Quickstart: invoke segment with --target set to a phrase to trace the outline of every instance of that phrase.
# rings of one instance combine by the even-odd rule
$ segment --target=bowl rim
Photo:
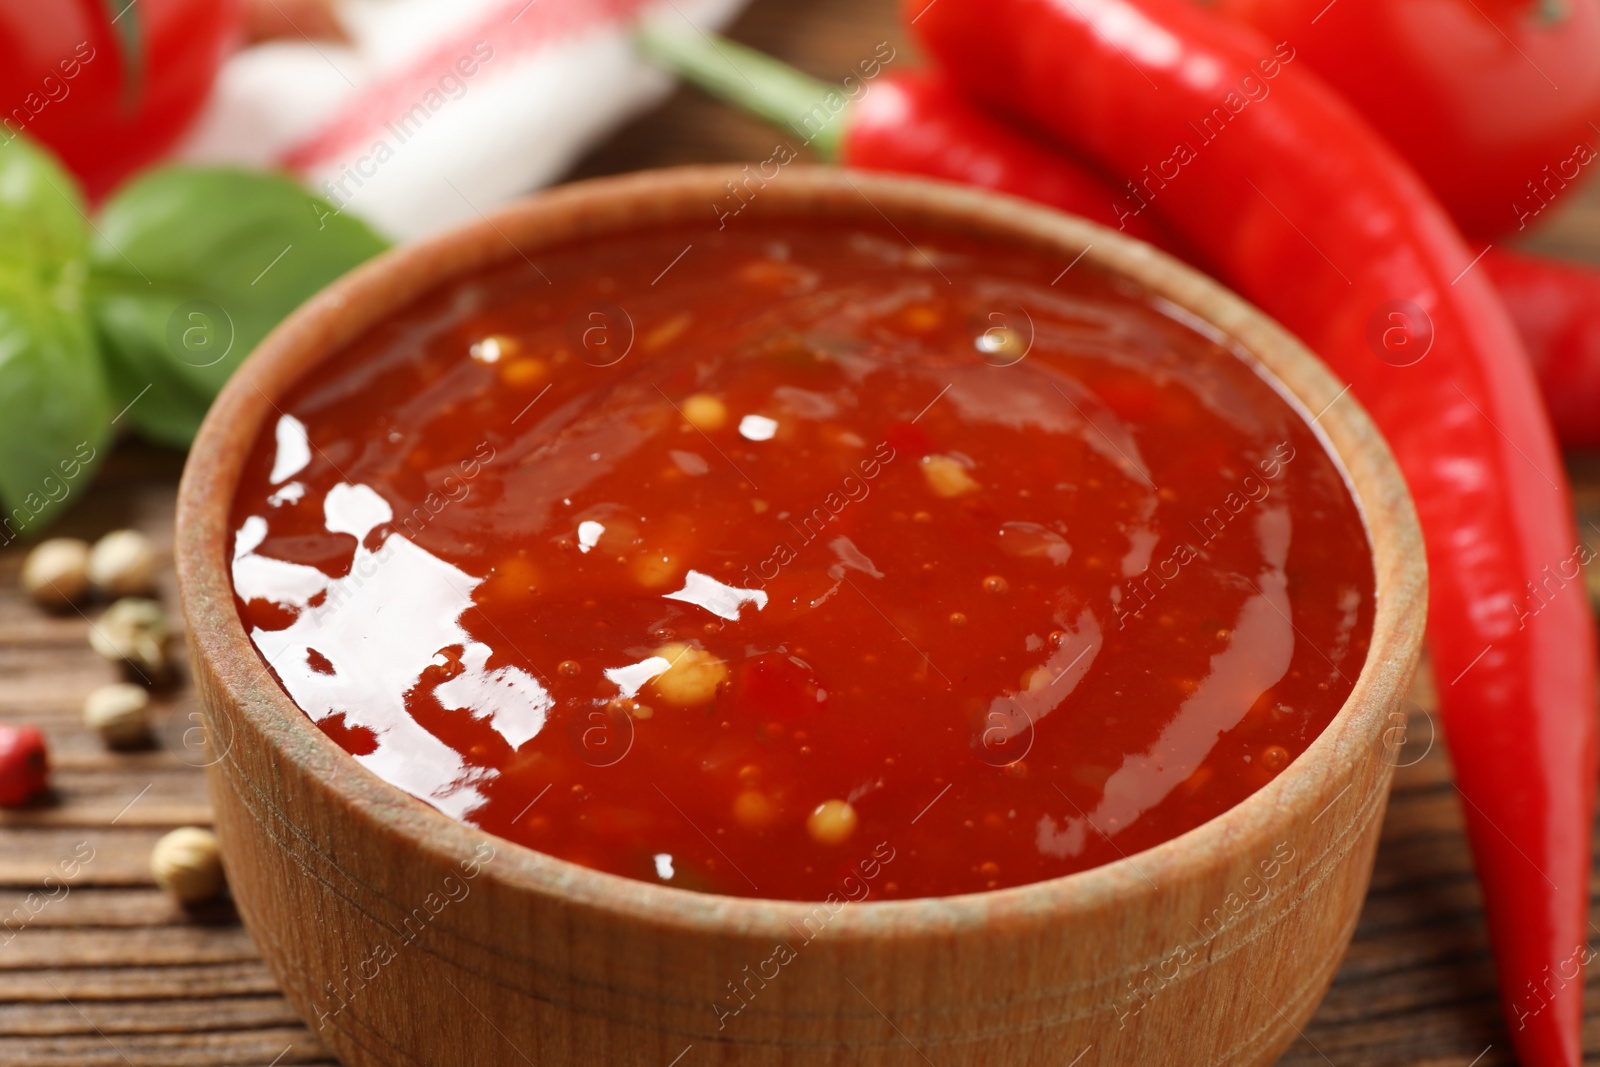
[[[230,714],[248,717],[282,761],[341,795],[350,811],[446,867],[493,848],[479,874],[514,891],[682,932],[729,932],[781,941],[826,902],[718,895],[634,880],[553,857],[452,818],[367,770],[322,732],[271,677],[238,617],[227,565],[230,507],[244,457],[282,389],[415,296],[494,264],[577,237],[693,220],[688,205],[714,205],[745,172],[731,165],[680,167],[585,180],[528,197],[434,237],[396,247],[336,280],[289,316],[240,364],[212,406],[193,444],[180,482],[175,554],[192,658],[215,682]],[[912,218],[923,231],[942,229],[1055,251],[1141,285],[1200,327],[1217,333],[1301,415],[1342,472],[1362,515],[1372,553],[1376,607],[1367,657],[1346,702],[1312,744],[1271,782],[1212,819],[1174,838],[1107,864],[1045,881],[955,896],[847,902],[828,921],[828,939],[885,939],[934,928],[953,935],[1016,917],[1059,916],[1180,885],[1197,867],[1273,847],[1331,781],[1348,780],[1381,731],[1387,694],[1407,682],[1421,650],[1427,571],[1414,508],[1388,448],[1346,386],[1296,339],[1252,305],[1189,266],[1120,232],[1026,201],[962,185],[828,167],[790,166],[744,205],[760,218],[788,218],[822,213],[864,219]],[[212,738],[224,735],[208,702],[202,701]],[[300,369],[274,380],[278,366],[299,359]],[[216,759],[231,759],[231,741]]]

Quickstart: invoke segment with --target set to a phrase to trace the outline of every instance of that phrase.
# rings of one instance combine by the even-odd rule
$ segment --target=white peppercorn
[[[98,654],[111,661],[123,664],[147,680],[154,680],[165,675],[168,667],[167,646],[171,636],[171,629],[165,612],[159,603],[149,599],[129,597],[115,601],[90,629],[90,644]]]
[[[146,741],[149,735],[147,712],[150,701],[147,692],[140,686],[129,683],[118,683],[101,687],[90,693],[83,706],[85,724],[99,733],[106,744],[113,748],[129,748],[136,747]]]
[[[152,589],[156,568],[155,549],[147,536],[137,530],[125,529],[108,533],[97,541],[90,552],[88,563],[88,575],[91,585],[100,593],[109,597],[131,596],[148,593]]]
[[[44,541],[33,548],[24,560],[21,572],[21,583],[28,596],[41,606],[54,609],[69,606],[82,598],[88,587],[88,564],[90,549],[86,542],[73,538],[53,538]]]
[[[195,827],[183,827],[169,832],[156,843],[151,856],[151,871],[157,884],[183,904],[198,904],[216,897],[222,890],[225,880],[217,838],[211,830]]]

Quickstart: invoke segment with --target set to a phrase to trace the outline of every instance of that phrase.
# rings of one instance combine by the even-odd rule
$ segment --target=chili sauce
[[[810,900],[863,883],[874,900],[960,894],[1054,878],[1134,854],[1213,819],[1282,772],[1335,716],[1364,663],[1374,611],[1371,554],[1361,514],[1310,420],[1203,323],[1086,263],[944,233],[758,220],[586,240],[446,285],[370,331],[291,388],[253,446],[232,509],[232,575],[239,613],[263,661],[299,708],[364,767],[443,812],[553,856],[636,879],[710,893]]]

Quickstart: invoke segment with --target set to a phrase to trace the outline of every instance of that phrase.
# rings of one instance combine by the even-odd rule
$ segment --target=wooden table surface
[[[286,1004],[227,904],[199,916],[184,914],[153,886],[147,868],[150,846],[168,828],[210,821],[189,688],[181,683],[157,694],[158,747],[144,753],[112,754],[80,726],[80,705],[87,692],[117,676],[86,647],[87,617],[43,615],[16,588],[21,552],[0,551],[0,720],[36,722],[47,732],[55,759],[55,795],[47,805],[0,816],[0,923],[0,1007],[0,1064],[27,1067],[332,1064],[331,1056]],[[1419,681],[1409,739],[1387,817],[1370,894],[1349,952],[1325,1002],[1281,1063],[1295,1067],[1418,1065],[1485,1067],[1514,1063],[1497,1006],[1481,908],[1446,752],[1433,731],[1431,684]],[[886,39],[897,47],[896,65],[914,63],[888,0],[756,0],[732,30],[736,37],[826,77],[839,77]],[[631,124],[592,153],[576,170],[582,176],[685,162],[765,159],[778,140],[774,131],[681,90],[663,108]],[[86,538],[131,525],[149,533],[165,554],[170,546],[180,454],[124,444],[57,529]],[[1553,252],[1600,260],[1600,191],[1567,205],[1533,243]],[[1574,457],[1571,462],[1584,531],[1600,520],[1600,457]],[[1600,984],[1590,981],[1585,1062],[1600,1063]],[[177,610],[170,565],[162,575],[161,596]],[[60,866],[77,858],[76,876],[60,882]]]

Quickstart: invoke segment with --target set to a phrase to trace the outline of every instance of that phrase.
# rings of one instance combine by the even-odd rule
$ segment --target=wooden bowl
[[[1373,540],[1377,605],[1370,654],[1344,707],[1310,748],[1270,784],[1227,813],[1159,847],[1069,877],[992,892],[910,901],[816,904],[713,896],[629,880],[552,858],[449,818],[367,772],[308,720],[266,672],[236,613],[228,569],[229,507],[247,450],[291,382],[434,286],[553,244],[671,220],[712,223],[734,169],[686,168],[576,184],[515,204],[480,222],[387,254],[321,292],[278,328],[240,368],[213,407],[190,454],[179,497],[177,560],[195,673],[215,754],[209,781],[232,892],[263,956],[306,1021],[346,1064],[789,1065],[1267,1064],[1287,1045],[1318,1003],[1350,938],[1366,890],[1395,759],[1385,741],[1417,664],[1426,608],[1424,559],[1412,504],[1383,440],[1343,386],[1287,332],[1211,280],[1144,245],[1074,217],[965,187],[795,166],[760,188],[743,212],[762,217],[824,217],[959,231],[1049,250],[1129,278],[1226,334],[1314,420],[1348,473]]]

